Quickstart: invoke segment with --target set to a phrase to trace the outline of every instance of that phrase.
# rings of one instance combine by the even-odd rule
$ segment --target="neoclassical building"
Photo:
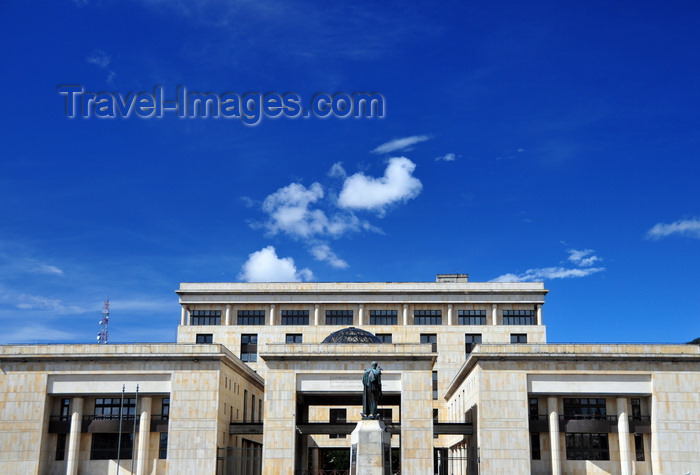
[[[182,283],[177,291],[182,308],[177,343],[141,345],[13,345],[0,347],[0,473],[77,474],[227,474],[310,475],[347,468],[351,433],[360,417],[363,370],[374,360],[383,368],[383,395],[379,408],[391,437],[393,471],[415,475],[503,474],[700,474],[700,347],[696,345],[547,345],[542,311],[547,291],[542,283],[471,283],[464,274],[438,275],[436,282],[352,283]]]

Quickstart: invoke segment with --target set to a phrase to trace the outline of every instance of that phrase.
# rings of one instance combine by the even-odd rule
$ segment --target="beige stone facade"
[[[363,370],[374,360],[383,368],[383,395],[380,406],[393,449],[394,469],[403,475],[622,474],[700,474],[700,348],[696,345],[547,345],[543,312],[546,290],[542,283],[470,283],[465,275],[440,275],[435,283],[183,283],[177,291],[182,307],[176,344],[102,345],[21,345],[0,347],[0,473],[45,474],[170,474],[317,475],[322,468],[347,469],[352,430],[360,419]],[[371,343],[328,343],[326,337],[349,326],[378,337]]]

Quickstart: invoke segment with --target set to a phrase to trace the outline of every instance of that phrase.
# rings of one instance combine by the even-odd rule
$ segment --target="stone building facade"
[[[383,397],[379,407],[391,436],[394,466],[402,475],[591,474],[700,474],[700,348],[696,345],[547,345],[542,313],[547,291],[542,283],[471,283],[464,274],[439,275],[436,282],[353,283],[182,283],[177,292],[182,307],[176,344],[128,345],[24,345],[0,347],[0,473],[77,474],[176,474],[315,475],[325,468],[345,469],[351,433],[360,417],[363,370],[374,360],[383,367]],[[381,343],[331,343],[325,338],[346,328],[373,333]]]

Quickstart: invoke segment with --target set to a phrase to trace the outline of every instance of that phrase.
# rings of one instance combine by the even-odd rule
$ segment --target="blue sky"
[[[437,273],[469,272],[471,281],[539,280],[551,291],[543,312],[550,342],[685,342],[700,335],[700,132],[700,7],[694,2],[386,2],[90,0],[41,2],[3,2],[0,6],[0,52],[3,59],[0,176],[0,343],[94,342],[104,298],[111,299],[110,342],[174,341],[180,312],[174,292],[180,282],[266,280],[360,281],[433,281]],[[197,92],[298,94],[306,104],[316,93],[376,92],[386,100],[384,118],[264,118],[254,127],[235,119],[210,118],[66,117],[66,97],[57,91],[60,85],[78,85],[88,92],[109,92],[123,97],[162,86],[166,99],[175,99],[178,85]]]

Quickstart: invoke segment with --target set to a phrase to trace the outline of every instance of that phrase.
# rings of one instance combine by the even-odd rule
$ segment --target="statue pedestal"
[[[351,434],[350,475],[391,475],[391,436],[382,420],[361,420]]]

